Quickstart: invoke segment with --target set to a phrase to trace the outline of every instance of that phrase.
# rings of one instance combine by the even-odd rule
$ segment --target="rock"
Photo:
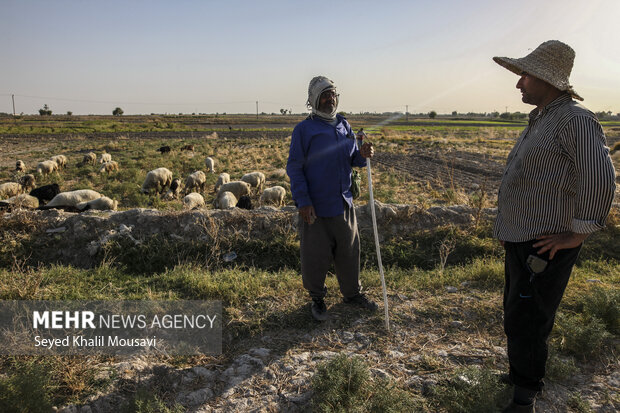
[[[264,348],[254,348],[249,350],[249,354],[257,357],[264,358],[268,357],[271,351],[271,350]]]
[[[458,289],[456,287],[452,286],[448,286],[446,287],[445,288],[445,289],[447,293],[454,293],[458,292]]]
[[[453,328],[461,329],[465,327],[461,321],[457,321],[455,320],[450,322],[450,326]]]
[[[209,370],[204,367],[200,366],[197,366],[192,368],[192,372],[199,377],[203,379],[210,380],[214,378],[216,374],[216,372]]]

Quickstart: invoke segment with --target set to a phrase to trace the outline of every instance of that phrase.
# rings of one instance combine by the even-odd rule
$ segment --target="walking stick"
[[[368,182],[369,198],[373,228],[376,251],[382,287],[384,304],[385,326],[387,331],[390,332],[389,319],[389,311],[386,286],[384,273],[382,263],[380,248],[376,218],[375,207],[372,184],[371,167],[370,157],[366,159],[367,167],[367,174]],[[362,127],[356,136],[361,136],[360,140],[364,138],[366,135]]]

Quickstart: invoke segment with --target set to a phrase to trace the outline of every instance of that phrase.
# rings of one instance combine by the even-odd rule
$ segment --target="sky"
[[[516,75],[493,62],[492,56],[524,57],[546,40],[561,40],[577,51],[570,82],[590,110],[620,112],[620,49],[619,34],[620,0],[521,0],[517,2],[496,0],[322,1],[159,0],[139,1],[0,0],[0,112],[13,113],[13,95],[16,113],[34,114],[46,103],[55,114],[110,114],[118,106],[127,114],[174,113],[256,113],[257,101],[259,112],[278,113],[283,109],[306,113],[307,83],[318,74],[334,80],[341,96],[339,110],[356,113],[369,112],[452,113],[511,111],[529,112],[533,107],[521,102]]]

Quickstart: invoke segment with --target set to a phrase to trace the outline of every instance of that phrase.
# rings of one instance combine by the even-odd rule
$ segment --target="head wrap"
[[[339,102],[337,97],[336,97],[334,109],[331,113],[320,112],[318,109],[320,97],[323,92],[331,90],[336,90],[336,87],[333,81],[323,76],[315,76],[310,82],[308,88],[308,93],[307,106],[312,109],[312,116],[317,116],[322,119],[329,121],[333,121],[335,119]]]

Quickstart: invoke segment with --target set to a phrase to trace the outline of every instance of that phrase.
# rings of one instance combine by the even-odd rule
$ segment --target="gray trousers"
[[[360,293],[361,287],[359,279],[360,265],[360,240],[355,213],[354,209],[345,205],[344,214],[333,217],[317,217],[312,225],[306,224],[299,215],[299,227],[301,265],[303,285],[313,299],[325,297],[327,290],[325,283],[327,273],[333,261],[341,293],[346,298],[354,297]]]

